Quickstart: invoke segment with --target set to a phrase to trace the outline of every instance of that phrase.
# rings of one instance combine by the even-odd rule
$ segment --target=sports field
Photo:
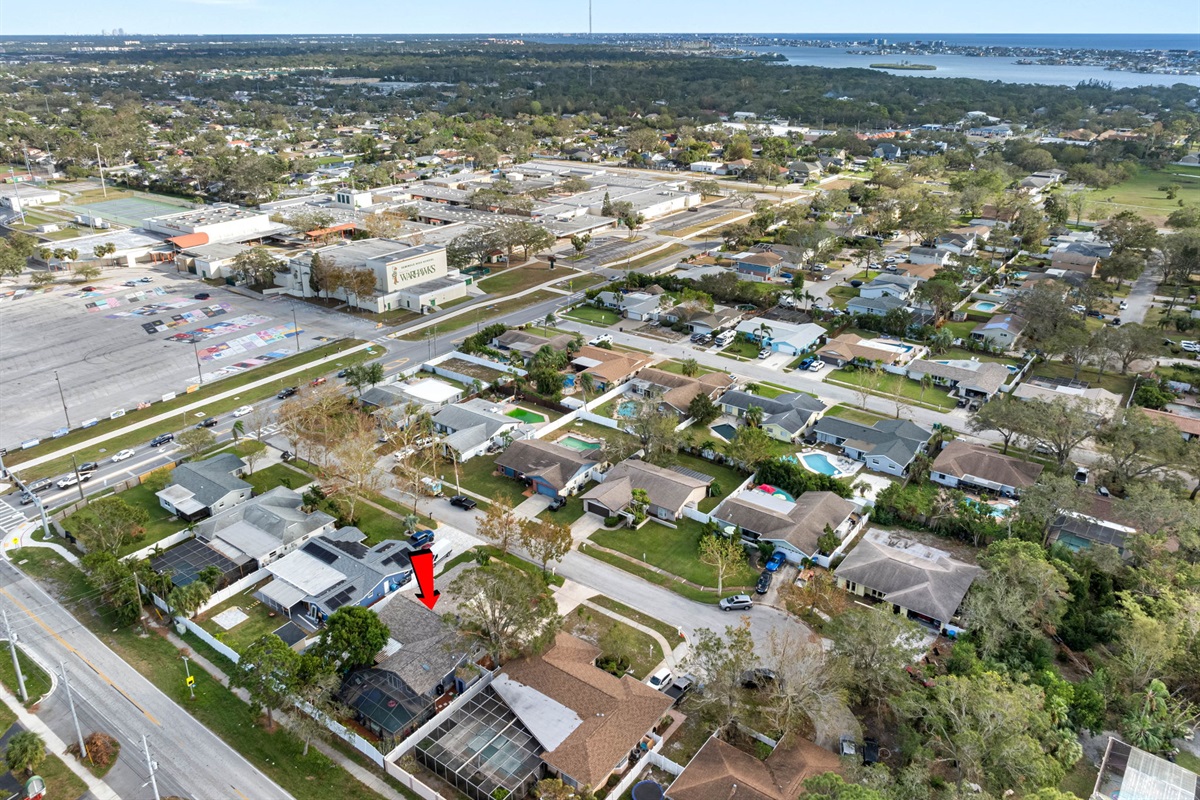
[[[81,203],[78,199],[73,203],[63,204],[79,212],[98,217],[104,220],[132,227],[139,226],[147,218],[185,211],[193,206],[181,202],[177,204],[148,199],[143,197],[124,197],[120,198]]]
[[[1173,211],[1184,205],[1200,205],[1200,168],[1169,164],[1160,170],[1143,169],[1134,178],[1104,189],[1096,189],[1088,192],[1089,207],[1085,217],[1093,219],[1102,219],[1124,210],[1132,210],[1160,223]],[[1173,184],[1177,187],[1175,199],[1171,199],[1159,188]]]

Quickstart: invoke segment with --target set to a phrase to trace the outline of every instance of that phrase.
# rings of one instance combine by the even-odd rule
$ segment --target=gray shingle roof
[[[496,460],[496,466],[507,468],[529,477],[539,477],[551,486],[561,491],[566,485],[568,481],[585,468],[595,465],[598,457],[590,452],[582,453],[563,446],[538,440],[520,440],[512,443]]]
[[[384,603],[377,611],[379,618],[389,628],[389,636],[399,647],[389,645],[377,660],[377,669],[395,674],[418,695],[429,695],[443,679],[458,666],[465,655],[457,634],[443,621],[441,616],[405,596],[396,596]]]
[[[870,426],[835,417],[824,417],[814,425],[813,431],[844,440],[870,455],[883,455],[902,465],[907,465],[921,448],[930,440],[932,433],[907,420],[881,420]]]
[[[233,474],[247,467],[246,463],[233,453],[225,452],[201,461],[184,463],[171,472],[171,483],[183,487],[192,493],[195,499],[208,508],[231,492],[250,489],[252,485]]]

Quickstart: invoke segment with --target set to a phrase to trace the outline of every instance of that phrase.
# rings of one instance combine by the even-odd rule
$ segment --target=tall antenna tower
[[[593,0],[589,0],[589,46],[592,42],[593,30],[593,16],[592,12],[593,4]],[[589,59],[589,88],[593,87],[593,65]]]

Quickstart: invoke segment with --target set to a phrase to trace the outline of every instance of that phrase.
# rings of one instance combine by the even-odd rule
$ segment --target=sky
[[[1200,4],[1193,0],[1089,0],[1004,0],[1000,2],[971,3],[953,0],[859,0],[851,5],[773,0],[689,0],[685,3],[647,2],[643,0],[596,0],[593,11],[595,32],[767,32],[790,33],[1167,33],[1196,32],[1200,48]],[[46,5],[25,0],[0,0],[0,35],[96,34],[121,27],[128,34],[381,33],[490,33],[587,31],[587,0],[454,0],[444,3],[377,0],[173,0],[57,0]]]

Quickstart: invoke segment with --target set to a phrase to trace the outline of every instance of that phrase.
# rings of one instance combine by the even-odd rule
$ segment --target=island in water
[[[882,69],[909,70],[919,70],[930,71],[938,69],[935,65],[908,63],[910,62],[902,62],[898,63],[873,63],[869,65],[871,68]]]

